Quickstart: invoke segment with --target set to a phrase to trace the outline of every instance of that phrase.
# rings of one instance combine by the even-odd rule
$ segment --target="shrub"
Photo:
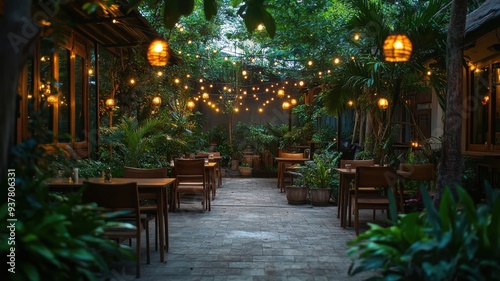
[[[487,203],[475,206],[473,201],[464,188],[457,187],[453,192],[449,187],[444,192],[439,208],[436,209],[430,197],[425,189],[421,189],[425,208],[423,213],[413,213],[396,216],[395,202],[393,196],[391,202],[391,216],[393,220],[392,225],[386,227],[370,224],[370,229],[349,243],[349,254],[354,260],[349,270],[349,275],[355,275],[364,271],[371,271],[376,274],[368,280],[496,280],[500,274],[500,200],[499,191],[487,188]]]
[[[38,148],[36,140],[30,138],[15,148],[16,163],[11,163],[15,174],[15,187],[11,197],[15,200],[14,208],[11,201],[6,202],[0,206],[0,219],[5,222],[10,218],[15,218],[15,239],[9,239],[12,235],[3,230],[0,234],[1,245],[0,249],[1,253],[10,253],[15,247],[15,274],[10,274],[10,280],[67,280],[97,280],[110,275],[110,265],[113,260],[134,259],[134,253],[130,247],[119,244],[97,235],[105,225],[101,212],[95,208],[80,204],[78,194],[71,196],[65,196],[49,192],[44,182],[48,175],[41,173],[39,165],[43,151]]]

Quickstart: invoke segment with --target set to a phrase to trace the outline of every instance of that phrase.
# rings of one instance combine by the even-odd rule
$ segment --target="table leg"
[[[164,258],[165,244],[164,239],[166,232],[165,225],[164,227],[165,218],[163,205],[164,197],[163,188],[161,188],[157,193],[157,198],[159,198],[159,200],[157,200],[157,209],[159,228],[159,233],[160,255],[160,261],[164,263],[165,256]]]
[[[278,189],[279,187],[281,192],[282,188],[282,187],[284,179],[283,180],[284,174],[284,163],[278,163]]]
[[[215,166],[212,170],[212,186],[213,184],[212,193],[212,200],[214,200],[216,195],[217,183],[216,172],[216,168]]]
[[[344,175],[340,174],[339,182],[340,182],[338,193],[337,213],[337,218],[340,219],[342,205],[343,203],[343,183],[342,185],[343,176]]]
[[[221,186],[222,184],[222,174],[221,176],[222,171],[220,159],[217,163],[218,175],[218,185]]]
[[[168,187],[167,186],[164,190],[163,189],[164,193],[162,198],[164,199],[164,204],[165,204],[162,209],[164,210],[164,214],[165,234],[165,251],[168,252],[169,250],[169,227],[168,208],[169,196]]]

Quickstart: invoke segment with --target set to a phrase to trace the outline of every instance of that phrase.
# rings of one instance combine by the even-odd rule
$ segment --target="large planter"
[[[303,204],[307,203],[307,187],[301,186],[286,186],[286,197],[288,201],[288,204],[294,205],[297,204]]]
[[[239,169],[240,173],[240,176],[245,177],[250,177],[252,174],[252,168],[250,167],[241,167],[240,165]]]
[[[331,188],[317,188],[315,189],[311,189],[310,198],[311,204],[314,206],[325,206],[329,205],[331,192]]]

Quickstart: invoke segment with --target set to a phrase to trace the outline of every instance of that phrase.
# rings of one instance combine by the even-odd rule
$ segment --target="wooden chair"
[[[340,162],[340,168],[346,168],[346,164],[350,164],[351,165],[351,169],[356,169],[356,167],[361,166],[373,166],[374,164],[374,159],[358,160],[341,159]],[[346,196],[343,194],[344,190],[340,189],[339,190],[339,202],[337,205],[338,209],[337,212],[339,218],[340,216],[340,209],[342,206],[342,204],[348,204],[349,220],[349,226],[351,226],[351,198],[354,192],[350,189],[349,193],[347,195],[347,202],[340,201]],[[365,188],[365,190],[373,190],[373,188]]]
[[[200,158],[201,159],[174,159],[174,169],[176,180],[174,191],[175,204],[177,204],[177,208],[180,208],[180,194],[189,193],[200,193],[202,196],[202,211],[211,210],[211,206],[209,196],[209,185],[205,169],[205,160]]]
[[[288,163],[284,162],[286,163],[279,163],[278,170],[279,175],[280,179],[279,180],[279,184],[280,192],[282,192],[285,190],[285,186],[289,183],[291,183],[291,182],[290,178],[286,177],[285,176],[285,172],[287,168],[289,168],[295,164],[291,163]],[[303,153],[292,153],[279,151],[279,157],[288,158],[299,159],[304,158],[304,157]]]
[[[128,167],[124,167],[124,178],[169,178],[167,167],[144,169],[145,168]],[[158,235],[162,233],[158,228],[158,223],[157,219],[158,217],[157,210],[158,210],[157,206],[158,202],[154,202],[153,204],[140,204],[140,209],[142,213],[154,218],[155,222],[155,251],[159,250],[158,249]],[[141,192],[138,197],[142,200],[157,200],[156,194],[152,193],[147,193]],[[168,251],[169,244],[168,233],[168,223],[166,223],[165,227],[167,235],[166,235],[165,239],[166,250]],[[168,209],[168,206],[164,206],[164,208]],[[166,199],[165,202],[169,202]]]
[[[422,182],[427,184],[427,191],[431,192],[435,191],[436,183],[436,177],[435,168],[433,164],[407,164],[401,163],[399,170],[406,173],[402,177],[403,181],[410,180]],[[399,199],[400,211],[404,213],[404,190],[402,187],[398,189],[400,190]]]
[[[219,158],[219,160],[214,162],[217,162],[217,166],[215,171],[216,173],[215,177],[219,179],[219,185],[223,184],[222,183],[221,172],[222,174],[222,169],[220,161],[221,153],[217,151],[212,152],[200,151],[195,156],[195,158],[208,158],[210,161],[210,154],[211,156]],[[213,200],[215,197],[216,191],[216,187],[213,188],[212,192]]]
[[[120,184],[106,183],[93,183],[84,181],[84,187],[82,197],[82,203],[94,203],[98,206],[107,209],[107,211],[128,211],[130,212],[112,219],[120,222],[134,224],[134,228],[113,227],[105,228],[103,234],[107,238],[119,241],[136,238],[136,254],[137,258],[136,265],[136,277],[140,278],[140,262],[141,238],[142,228],[145,228],[147,263],[150,264],[149,233],[148,220],[141,217],[139,205],[139,199],[137,183],[133,182]]]
[[[392,167],[374,167],[358,166],[356,170],[353,201],[354,217],[354,224],[356,235],[359,235],[359,210],[364,209],[383,210],[387,210],[387,216],[389,216],[389,200],[387,196],[387,192],[390,187],[394,191],[396,180],[396,170]],[[366,193],[360,190],[365,187],[375,188],[379,191],[376,193]]]

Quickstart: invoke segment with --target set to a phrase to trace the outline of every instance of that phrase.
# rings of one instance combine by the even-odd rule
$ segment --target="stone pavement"
[[[223,178],[223,184],[217,191],[216,199],[212,203],[212,210],[202,213],[200,199],[182,199],[180,210],[169,214],[170,240],[170,248],[164,264],[159,261],[159,252],[152,247],[151,264],[145,264],[145,246],[141,260],[141,280],[254,280],[363,280],[360,276],[350,277],[346,274],[351,261],[346,253],[348,248],[346,243],[356,237],[353,227],[342,229],[337,216],[337,207],[332,205],[325,207],[313,207],[309,205],[288,205],[284,194],[276,186],[276,178]],[[134,262],[117,266],[113,273],[115,280],[133,280],[135,275]]]

